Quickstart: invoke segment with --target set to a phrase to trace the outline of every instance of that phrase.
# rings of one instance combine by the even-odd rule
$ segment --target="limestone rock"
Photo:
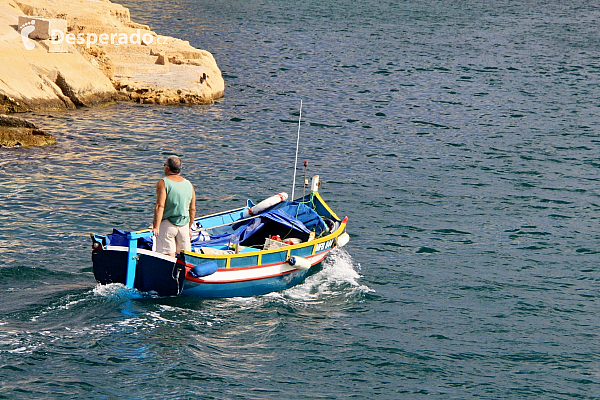
[[[25,105],[6,95],[0,93],[0,113],[14,113],[30,111]]]
[[[26,34],[31,33],[23,28],[21,35],[15,28],[23,12],[13,0],[2,0],[0,4],[0,42],[2,65],[11,67],[0,69],[0,111],[9,112],[33,110],[56,110],[72,108],[76,105],[86,105],[106,101],[111,101],[117,98],[117,93],[109,79],[76,51],[65,53],[50,53],[41,41],[29,39]],[[72,88],[71,92],[65,93],[61,87]]]
[[[55,144],[56,140],[53,136],[37,128],[33,123],[17,117],[4,115],[0,115],[0,147],[35,146],[43,146]]]
[[[83,0],[62,0],[58,1],[38,0],[7,0],[28,15],[40,16],[57,26],[57,19],[65,19],[69,35],[83,39],[68,46],[72,53],[78,53],[95,70],[111,80],[113,91],[103,90],[104,81],[99,87],[90,87],[83,84],[84,79],[78,80],[76,75],[59,67],[50,80],[59,87],[65,97],[70,100],[66,103],[59,97],[64,107],[89,105],[115,95],[114,89],[118,90],[119,96],[146,103],[173,104],[208,104],[224,95],[224,81],[214,58],[209,52],[192,47],[187,41],[157,34],[148,27],[131,21],[129,9],[106,0],[87,1]],[[6,92],[0,83],[0,93],[4,90],[6,94],[18,99],[14,92]],[[47,45],[47,53],[63,49]],[[85,79],[89,82],[101,82],[103,79]],[[60,103],[50,103],[50,107],[60,107]],[[48,93],[54,88],[44,88]],[[2,24],[0,10],[0,30]],[[97,94],[90,98],[89,93]]]

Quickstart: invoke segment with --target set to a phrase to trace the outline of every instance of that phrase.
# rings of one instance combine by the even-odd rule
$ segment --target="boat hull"
[[[328,254],[331,248],[306,258],[311,264],[311,268],[303,270],[296,268],[287,262],[262,265],[253,265],[244,267],[219,269],[215,273],[203,278],[194,278],[188,273],[185,280],[182,295],[211,298],[224,297],[249,297],[288,289],[303,282],[306,277],[313,273]],[[188,272],[195,264],[185,263]],[[193,257],[186,253],[188,261]],[[197,259],[192,261],[199,263]]]
[[[286,263],[219,270],[210,276],[202,278],[195,278],[189,273],[195,265],[185,263],[182,257],[177,259],[153,252],[147,251],[139,255],[136,271],[134,287],[141,291],[155,293],[164,296],[173,296],[180,295],[207,298],[242,297],[250,297],[288,289],[301,283],[316,270],[329,251],[310,257],[311,268],[304,270],[295,268]],[[94,275],[99,284],[126,283],[128,253],[126,247],[113,246],[106,249],[93,251],[92,256]]]
[[[302,283],[315,267],[308,270],[297,270],[278,276],[248,281],[221,283],[200,283],[189,280],[185,280],[182,295],[192,296],[206,298],[248,297],[256,296],[279,291],[285,290]]]
[[[135,289],[145,292],[155,293],[164,296],[175,296],[181,294],[186,273],[185,268],[176,262],[176,258],[145,250],[138,250],[134,284]],[[127,247],[119,246],[110,246],[106,249],[96,249],[92,251],[93,270],[96,280],[101,284],[121,283],[125,285],[127,277],[127,260],[129,255]]]

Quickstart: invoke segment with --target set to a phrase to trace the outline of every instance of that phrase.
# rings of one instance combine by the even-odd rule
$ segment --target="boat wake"
[[[137,290],[129,288],[122,284],[118,283],[110,283],[112,284],[102,285],[98,284],[93,290],[93,294],[104,297],[108,299],[112,299],[116,300],[123,299],[136,299],[151,296]]]
[[[322,301],[333,296],[359,297],[366,293],[374,291],[365,285],[358,283],[361,276],[359,273],[361,266],[353,260],[350,254],[342,248],[335,248],[322,263],[322,269],[307,278],[304,283],[279,293],[273,293],[265,296],[282,296],[289,299],[316,302]]]

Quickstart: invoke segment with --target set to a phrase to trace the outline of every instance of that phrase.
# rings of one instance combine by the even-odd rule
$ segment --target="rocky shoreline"
[[[55,144],[56,140],[53,136],[39,129],[32,123],[21,118],[13,116],[3,115],[0,114],[0,145],[7,147],[18,147],[43,146]]]
[[[146,26],[131,21],[129,9],[106,0],[0,0],[0,54],[3,64],[10,67],[0,70],[0,113],[72,109],[121,100],[152,104],[210,104],[224,95],[224,81],[214,58],[208,51],[196,49],[186,41],[158,34]],[[13,141],[6,140],[10,133],[15,134],[14,127],[3,127],[0,121],[0,146],[9,146]],[[19,143],[25,146],[20,135]]]

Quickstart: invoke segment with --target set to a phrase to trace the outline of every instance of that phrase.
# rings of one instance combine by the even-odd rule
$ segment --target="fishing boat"
[[[209,298],[254,296],[287,289],[304,281],[334,248],[343,246],[350,240],[346,231],[347,217],[339,218],[324,201],[319,193],[320,180],[318,175],[312,178],[309,194],[294,200],[287,200],[287,194],[280,193],[255,204],[248,199],[244,207],[196,218],[192,226],[191,251],[182,251],[174,257],[153,251],[152,231],[148,229],[130,232],[115,230],[107,235],[91,234],[93,270],[96,280],[101,284],[119,283],[138,290],[164,296],[174,296],[183,295]]]

